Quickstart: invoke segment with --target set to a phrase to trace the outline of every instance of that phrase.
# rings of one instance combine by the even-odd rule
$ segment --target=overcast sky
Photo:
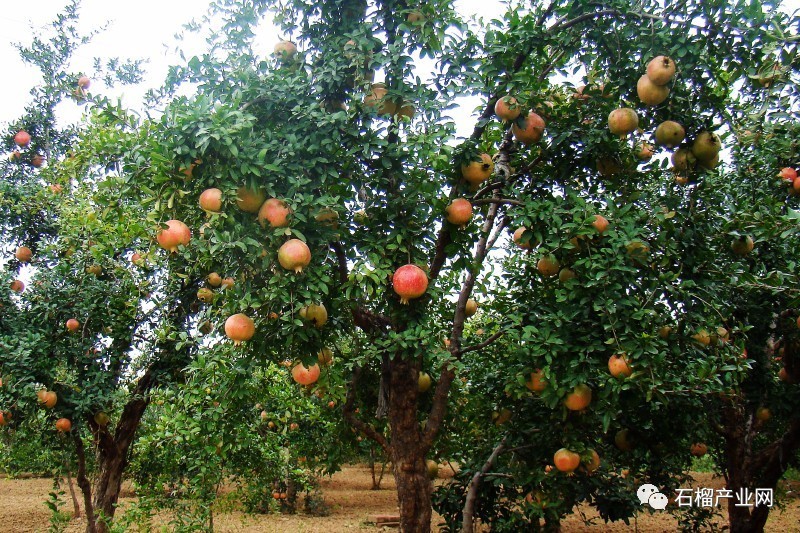
[[[122,95],[125,105],[137,107],[147,89],[159,86],[163,80],[169,65],[181,62],[173,51],[176,43],[174,36],[185,22],[205,14],[208,0],[139,0],[135,2],[120,2],[105,0],[82,0],[80,12],[80,28],[85,31],[98,28],[106,23],[110,24],[107,30],[95,37],[91,44],[81,49],[71,65],[73,71],[84,71],[92,78],[92,57],[147,58],[145,81],[140,87],[126,87],[110,94],[94,78],[92,88],[105,94]],[[4,9],[0,14],[0,62],[5,80],[14,80],[0,84],[0,125],[19,118],[26,103],[30,101],[29,88],[38,82],[37,70],[23,65],[13,45],[17,43],[29,44],[32,30],[40,29],[47,26],[63,8],[67,0],[30,0],[19,10]],[[501,0],[457,0],[456,5],[463,13],[476,14],[489,18],[500,14]],[[256,42],[268,52],[278,39],[277,31],[265,24],[264,33]],[[70,120],[80,119],[80,108],[69,102],[58,113]]]
[[[71,65],[72,70],[85,72],[92,78],[92,57],[147,58],[145,81],[141,86],[120,88],[114,93],[109,93],[97,80],[93,80],[93,89],[111,96],[122,96],[125,105],[138,108],[145,90],[161,85],[168,66],[181,61],[173,52],[176,43],[174,36],[187,21],[205,14],[208,0],[139,0],[135,2],[120,2],[105,0],[83,0],[80,13],[80,27],[85,31],[98,28],[106,23],[110,24],[107,30],[96,36],[91,44],[81,49]],[[24,105],[30,101],[29,89],[39,81],[36,70],[26,66],[21,62],[13,43],[30,43],[31,31],[48,25],[65,5],[66,0],[30,0],[22,5],[24,9],[5,9],[0,14],[0,64],[6,82],[0,85],[0,124],[5,124],[21,116]],[[457,0],[454,5],[463,14],[476,14],[487,19],[495,17],[502,12],[502,0]],[[278,39],[277,32],[266,24],[263,33],[258,39],[259,48],[268,52]],[[82,108],[67,101],[58,114],[66,120],[79,120]],[[800,4],[800,0],[789,0],[784,2],[785,11],[794,11]],[[198,44],[197,52],[202,50],[202,44]],[[469,114],[472,110],[468,107],[464,114]]]

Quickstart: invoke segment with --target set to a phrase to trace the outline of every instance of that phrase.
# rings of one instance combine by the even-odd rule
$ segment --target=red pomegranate
[[[81,76],[78,80],[78,86],[82,89],[88,89],[90,85],[90,79],[89,77],[84,75],[85,76]]]
[[[286,227],[290,224],[288,219],[291,211],[284,201],[274,198],[270,198],[264,202],[258,213],[258,219],[263,228],[267,223],[274,228],[279,228]]]
[[[610,113],[608,119],[608,124],[610,132],[615,135],[624,136],[634,131],[638,128],[638,124],[639,120],[638,115],[633,109],[627,108],[618,108]]]
[[[225,330],[226,336],[234,341],[235,346],[241,344],[241,342],[250,340],[253,336],[255,332],[255,326],[253,320],[246,315],[240,313],[231,316],[226,320],[224,328]]]
[[[783,167],[777,176],[786,181],[793,183],[798,176],[797,172],[794,168],[790,167]]]
[[[199,198],[199,205],[204,210],[211,213],[220,213],[222,206],[222,191],[217,188],[209,188],[202,192]]]
[[[55,422],[55,426],[58,431],[65,433],[71,431],[72,424],[70,420],[66,418],[60,418]]]
[[[392,280],[394,290],[400,297],[400,304],[408,304],[410,299],[416,299],[423,295],[426,291],[428,284],[428,279],[426,273],[416,265],[408,264],[397,269],[394,274]]]
[[[23,149],[30,144],[31,138],[30,134],[23,130],[20,130],[14,137],[14,142]]]
[[[10,283],[10,287],[12,291],[20,293],[24,291],[25,287],[25,284],[20,280],[14,280]]]
[[[32,257],[32,252],[29,247],[22,246],[18,247],[15,253],[15,258],[22,263],[29,263]]]
[[[554,455],[553,462],[557,470],[564,472],[573,472],[580,464],[580,455],[565,448],[561,448]]]
[[[310,385],[314,383],[318,380],[320,373],[320,369],[317,363],[307,368],[301,363],[299,363],[292,368],[292,376],[295,382],[301,385]]]
[[[175,253],[179,245],[186,245],[190,242],[191,236],[191,232],[187,225],[180,221],[172,219],[166,222],[168,228],[160,230],[157,236],[157,240],[160,246],[166,250]]]
[[[278,255],[278,259],[281,266],[286,269],[299,273],[310,263],[311,257],[310,251],[307,245],[302,241],[298,239],[290,239],[279,248]]]
[[[66,321],[66,326],[67,330],[71,333],[73,333],[77,332],[80,328],[80,324],[78,320],[73,318],[71,318]]]
[[[523,144],[527,145],[538,142],[543,136],[545,128],[545,123],[541,116],[532,111],[522,119],[517,119],[512,126],[512,131],[515,138]]]
[[[472,204],[467,200],[463,198],[459,198],[454,200],[446,207],[446,217],[448,222],[461,228],[465,227],[472,217],[473,213]]]
[[[36,168],[38,168],[42,166],[44,162],[44,157],[40,154],[36,154],[32,157],[31,161],[31,165],[35,167]]]

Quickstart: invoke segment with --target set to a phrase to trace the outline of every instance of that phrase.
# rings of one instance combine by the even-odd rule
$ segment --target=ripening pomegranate
[[[671,58],[662,55],[656,57],[649,62],[646,69],[647,75],[652,83],[659,85],[666,85],[673,77],[676,71],[676,66],[674,62]]]
[[[647,143],[639,143],[636,148],[636,154],[637,158],[641,161],[648,161],[652,158],[654,154],[653,150],[653,146]]]
[[[704,131],[699,133],[692,144],[691,149],[692,154],[700,161],[712,161],[719,154],[721,147],[721,140],[715,133]]]
[[[744,256],[750,253],[754,248],[754,242],[752,238],[748,235],[743,235],[733,240],[731,244],[731,248],[734,254],[740,256]]]
[[[512,125],[512,132],[515,138],[524,145],[534,144],[542,139],[545,128],[545,123],[541,116],[532,111],[523,118],[517,118]]]
[[[89,88],[91,82],[89,77],[84,75],[79,78],[77,84],[78,82],[78,87],[79,87],[84,90]]]
[[[45,159],[44,158],[41,154],[36,154],[32,157],[31,161],[31,165],[36,168],[40,168],[44,163]]]
[[[225,332],[227,337],[233,340],[235,345],[238,345],[245,341],[249,340],[254,336],[255,330],[255,326],[253,320],[245,314],[239,313],[231,316],[227,319],[224,326]]]
[[[297,47],[293,42],[289,41],[279,41],[274,48],[274,55],[279,59],[285,61],[293,59],[297,52]]]
[[[565,283],[568,281],[577,277],[577,274],[569,268],[565,267],[559,271],[558,278],[561,283]]]
[[[523,236],[527,229],[526,227],[522,226],[516,229],[512,238],[514,243],[518,246],[523,249],[531,249],[534,244],[530,238],[527,240],[523,240]]]
[[[601,465],[601,460],[599,455],[593,448],[588,450],[591,459],[587,462],[585,464],[586,471],[590,474],[594,473]]]
[[[537,369],[531,373],[530,378],[525,384],[528,389],[534,392],[541,392],[547,387],[547,383],[544,378],[544,373],[542,369]]]
[[[299,363],[292,368],[292,376],[295,382],[304,386],[313,384],[318,380],[320,373],[320,369],[317,363],[307,368],[301,363]]]
[[[209,188],[202,192],[199,198],[199,206],[205,211],[211,213],[219,213],[222,208],[222,191],[217,188]]]
[[[547,254],[540,258],[537,263],[537,268],[541,275],[545,277],[552,277],[557,275],[560,269],[560,264],[556,257],[551,254]]]
[[[564,401],[564,404],[569,410],[578,411],[585,409],[591,403],[592,395],[592,389],[583,383],[575,386],[572,392],[567,395]]]
[[[609,223],[607,219],[601,215],[594,215],[594,219],[592,223],[593,228],[601,235],[606,232],[609,226]]]
[[[680,124],[674,121],[668,120],[659,124],[655,131],[656,144],[671,148],[675,148],[682,142],[685,137],[685,130]]]
[[[671,161],[675,170],[680,171],[686,171],[694,168],[697,162],[697,160],[693,153],[687,148],[682,147],[674,152],[671,157]]]
[[[28,146],[31,142],[31,138],[30,134],[23,130],[20,130],[14,137],[14,141],[19,147],[24,148]]]
[[[188,245],[191,238],[191,232],[188,226],[181,221],[172,219],[166,222],[167,228],[161,229],[157,235],[157,242],[162,248],[172,253],[176,252],[180,245]]]
[[[620,354],[614,354],[609,358],[608,365],[609,372],[616,378],[623,378],[628,377],[633,373],[627,362],[626,355],[622,353]]]
[[[393,115],[397,113],[397,106],[395,102],[388,97],[388,89],[384,83],[373,83],[369,93],[365,95],[363,102],[364,107],[368,109],[374,110],[380,115]]]
[[[280,228],[289,226],[289,218],[291,211],[285,201],[274,198],[270,198],[263,203],[258,212],[258,220],[262,227],[265,227],[267,222],[272,228]]]
[[[304,267],[310,265],[311,255],[308,246],[302,241],[298,239],[290,239],[279,248],[278,255],[278,259],[281,266],[285,269],[294,271],[296,273],[301,273]]]
[[[472,204],[467,200],[463,198],[456,198],[445,209],[447,221],[463,229],[471,219],[473,214]]]
[[[223,279],[222,278],[221,285],[220,283],[222,289],[225,290],[232,288],[235,284],[235,280],[231,277],[227,277]]]
[[[200,288],[197,292],[197,299],[204,303],[212,303],[214,295],[213,291],[207,288]]]
[[[24,291],[25,287],[24,283],[20,280],[13,280],[10,284],[10,288],[12,291],[20,293]]]
[[[52,409],[56,405],[57,401],[57,393],[50,391],[45,391],[41,398],[40,397],[40,402],[44,407],[48,409]]]
[[[55,422],[55,426],[58,431],[63,433],[70,432],[72,425],[70,420],[66,418],[60,418]]]
[[[784,167],[779,171],[778,177],[785,181],[792,183],[797,179],[798,175],[797,171],[793,168],[789,167]]]
[[[610,113],[608,119],[608,125],[611,133],[623,137],[634,131],[638,128],[638,124],[639,120],[638,115],[633,109],[627,108],[618,108]]]
[[[32,252],[29,247],[22,246],[18,247],[15,253],[15,256],[18,261],[22,263],[27,263],[31,261],[32,256]]]
[[[71,333],[73,333],[77,332],[80,328],[80,324],[78,320],[73,318],[71,318],[66,321],[66,326],[67,330]]]
[[[465,310],[465,316],[470,317],[476,314],[479,306],[477,302],[473,299],[468,299],[466,303]]]
[[[216,272],[211,272],[207,277],[207,282],[213,287],[219,287],[222,283],[222,279],[220,275]]]
[[[321,366],[330,366],[333,361],[333,352],[328,348],[326,347],[318,352],[317,357],[318,364]]]
[[[494,170],[494,162],[489,154],[484,153],[480,155],[480,161],[471,161],[467,164],[461,164],[461,172],[464,180],[473,185],[477,185],[490,178]]]
[[[244,186],[237,189],[237,198],[236,202],[238,207],[243,211],[249,213],[257,213],[265,200],[265,193],[261,190],[254,190]]]
[[[521,107],[513,96],[506,96],[499,99],[498,100],[495,105],[495,113],[500,120],[507,121],[512,121],[518,118],[521,112]]]
[[[395,293],[399,295],[401,304],[408,304],[409,300],[419,298],[426,292],[428,284],[427,274],[418,266],[411,264],[407,264],[397,269],[393,275],[392,282]]]
[[[324,326],[328,319],[328,314],[327,310],[323,304],[311,304],[300,309],[299,314],[302,320],[311,322],[315,327],[320,328]]]
[[[665,85],[660,85],[654,84],[650,78],[646,75],[641,76],[637,83],[637,94],[640,100],[645,104],[651,106],[655,106],[660,104],[666,100],[669,95],[670,89]]]
[[[580,465],[580,455],[565,448],[560,448],[554,455],[553,462],[557,470],[567,473],[572,472]]]
[[[693,443],[690,448],[690,454],[697,457],[701,457],[707,454],[708,449],[706,443]]]

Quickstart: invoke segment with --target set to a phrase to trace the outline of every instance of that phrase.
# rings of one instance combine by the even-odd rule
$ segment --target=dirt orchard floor
[[[390,473],[383,479],[383,490],[372,492],[370,470],[365,466],[350,466],[333,476],[322,480],[321,487],[326,502],[330,508],[332,515],[325,517],[271,514],[267,515],[248,515],[239,512],[215,514],[215,531],[222,532],[265,533],[334,533],[352,531],[379,531],[370,521],[377,514],[397,514],[397,507],[393,480]],[[0,532],[43,532],[47,530],[50,513],[44,503],[53,487],[52,479],[0,479]],[[647,532],[677,531],[677,520],[664,511],[643,512],[628,526],[621,522],[606,524],[587,508],[582,508],[588,519],[595,519],[594,525],[585,525],[578,514],[572,515],[563,524],[563,532],[619,532],[636,531]],[[800,520],[800,487],[796,484],[785,487],[790,492],[784,511],[773,507],[766,530],[777,532],[797,531]],[[708,474],[696,474],[696,487],[719,488],[723,487],[723,481]],[[83,532],[85,525],[82,520],[73,520],[66,530],[71,533]],[[121,506],[134,501],[134,497],[122,497]],[[71,510],[72,502],[68,500],[62,510]],[[435,515],[433,523],[439,523],[439,517]],[[725,520],[719,519],[718,524],[723,525]]]

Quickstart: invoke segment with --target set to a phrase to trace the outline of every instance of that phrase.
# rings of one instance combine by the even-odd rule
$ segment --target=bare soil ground
[[[378,531],[369,521],[376,515],[397,513],[397,506],[393,480],[390,475],[384,478],[383,490],[372,492],[369,469],[362,466],[351,466],[329,479],[322,479],[321,486],[324,497],[331,510],[330,516],[322,517],[272,514],[264,515],[249,515],[239,512],[219,513],[215,514],[215,531],[251,533],[331,533],[355,531]],[[42,532],[47,530],[50,512],[44,503],[53,485],[52,479],[0,479],[0,532]],[[578,514],[569,517],[562,526],[564,532],[660,532],[677,530],[677,520],[665,511],[643,512],[628,526],[621,522],[606,524],[587,508],[582,508],[588,519],[594,519],[594,524],[588,526]],[[796,483],[785,487],[790,493],[784,510],[773,508],[766,531],[784,532],[797,531],[800,523],[800,486]],[[696,487],[720,488],[723,484],[721,479],[715,479],[709,474],[696,474]],[[81,519],[71,520],[67,530],[71,533],[83,532],[85,524]],[[134,500],[133,495],[121,498],[122,507]],[[722,525],[726,522],[721,517],[717,524]],[[67,502],[66,510],[71,509],[71,502]],[[439,521],[439,517],[434,517],[434,525]]]

